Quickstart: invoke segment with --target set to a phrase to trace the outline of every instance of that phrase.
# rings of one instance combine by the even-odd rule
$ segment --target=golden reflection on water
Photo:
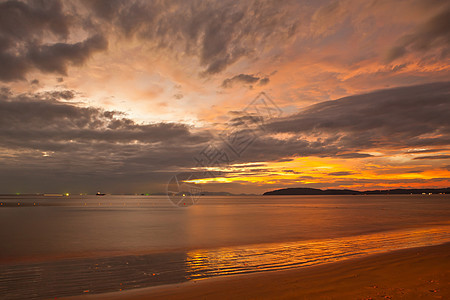
[[[280,243],[221,248],[217,249],[205,249],[187,252],[186,265],[186,270],[192,280],[206,277],[271,270],[285,269],[302,266],[307,266],[342,260],[372,254],[408,248],[436,245],[450,241],[450,226],[438,226],[440,227],[413,229],[378,233],[348,237],[322,240]]]

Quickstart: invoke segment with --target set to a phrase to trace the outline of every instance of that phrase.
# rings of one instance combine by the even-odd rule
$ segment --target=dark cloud
[[[92,186],[91,182],[98,182],[110,187],[124,182],[144,185],[146,180],[155,183],[154,189],[161,191],[171,175],[181,171],[188,171],[197,164],[193,158],[214,141],[202,130],[191,128],[184,124],[170,123],[138,124],[119,112],[107,111],[92,107],[82,107],[63,101],[76,99],[76,91],[52,91],[44,93],[14,95],[8,88],[2,88],[0,95],[0,146],[4,163],[0,167],[0,173],[10,175],[1,177],[4,190],[8,190],[8,185],[22,181],[45,186],[45,182],[31,179],[36,173],[60,186],[64,184],[63,180],[76,182],[79,186]],[[297,114],[267,122],[265,128],[253,132],[247,148],[238,155],[231,155],[231,162],[237,167],[250,168],[243,171],[253,173],[258,172],[257,166],[266,166],[260,162],[276,161],[290,161],[294,157],[303,156],[357,158],[372,157],[368,150],[399,149],[430,148],[429,144],[439,147],[433,149],[446,149],[450,143],[449,104],[450,83],[435,83],[425,85],[391,89],[324,102],[306,108]],[[240,122],[235,122],[231,128],[240,128],[253,120],[240,118]],[[329,175],[348,176],[351,172],[334,172]],[[430,156],[437,159],[448,159],[449,155]],[[239,176],[234,172],[228,172],[224,176]],[[240,142],[248,143],[244,135]],[[258,163],[253,165],[244,165],[250,162]],[[223,149],[230,149],[223,143]]]
[[[201,1],[197,2],[185,1],[119,1],[97,0],[95,1],[84,1],[85,5],[95,13],[100,22],[106,22],[123,34],[127,38],[137,38],[142,41],[146,41],[163,50],[182,49],[186,55],[197,56],[203,69],[201,73],[206,75],[219,73],[243,57],[258,57],[256,44],[263,44],[267,46],[281,40],[285,40],[294,34],[297,27],[298,20],[294,10],[287,5],[282,5],[277,1],[252,2],[216,1]]]
[[[253,75],[244,74],[240,74],[228,79],[223,80],[222,87],[225,88],[231,88],[235,83],[252,84],[253,84],[259,81],[261,79],[260,78]]]
[[[387,61],[391,62],[399,58],[412,51],[425,52],[441,48],[440,56],[444,56],[448,53],[450,45],[450,5],[447,4],[442,7],[441,11],[417,28],[415,32],[405,35],[399,39],[396,46],[391,49],[390,50],[387,56]]]
[[[426,160],[433,159],[431,160],[446,159],[450,159],[450,155],[435,155],[433,156],[424,156],[416,157],[413,159],[418,160]]]
[[[183,94],[179,93],[175,94],[174,93],[173,97],[178,100],[182,99],[184,96]]]
[[[58,149],[64,146],[67,141],[97,143],[101,142],[114,143],[167,143],[171,141],[176,141],[181,144],[189,144],[206,141],[205,137],[191,134],[189,128],[183,124],[171,123],[137,124],[130,119],[123,117],[120,113],[112,111],[104,111],[100,109],[89,107],[79,107],[58,101],[58,99],[71,99],[74,95],[74,91],[58,91],[32,95],[20,95],[13,97],[3,94],[0,98],[0,134],[2,138],[1,144],[6,147],[14,144],[35,149],[35,142],[41,144],[48,143],[46,150],[52,150],[50,146],[55,145]]]
[[[0,3],[0,31],[3,38],[17,39],[24,41],[28,41],[30,37],[40,37],[44,32],[48,32],[61,38],[67,38],[69,33],[69,28],[71,20],[69,15],[63,12],[61,1],[36,1],[24,2],[11,0]]]
[[[84,0],[83,2],[87,5],[94,11],[96,15],[103,19],[111,20],[121,9],[124,5],[124,1],[116,0]]]
[[[405,152],[410,149],[437,147],[443,149],[450,144],[450,108],[448,101],[450,94],[450,84],[446,82],[377,91],[367,94],[342,98],[337,100],[324,102],[307,107],[297,114],[283,118],[267,120],[264,127],[258,130],[252,129],[251,135],[246,131],[258,121],[254,116],[244,115],[240,112],[229,112],[235,117],[229,123],[234,130],[237,137],[244,143],[248,142],[249,146],[241,154],[236,162],[279,161],[281,157],[285,158],[302,156],[333,157],[345,159],[360,159],[373,157],[372,151],[379,152],[401,149]]]
[[[0,3],[0,81],[7,81],[24,79],[26,74],[34,69],[49,73],[57,73],[65,75],[68,65],[82,65],[94,52],[105,50],[107,46],[106,38],[100,34],[93,35],[80,42],[68,43],[71,30],[80,27],[74,22],[76,18],[70,11],[64,11],[62,3],[58,1],[36,1],[24,2],[12,0]],[[48,43],[51,39],[59,42]]]
[[[268,77],[263,77],[265,78],[261,78],[259,82],[259,85],[262,86],[268,84],[270,80]]]
[[[24,59],[20,58],[8,53],[0,52],[0,81],[10,81],[20,79],[24,79],[24,75],[30,70],[30,66],[29,66]]]
[[[75,91],[71,90],[65,90],[61,91],[53,91],[42,94],[46,96],[51,96],[52,98],[57,99],[70,100],[74,98],[76,94]]]
[[[66,75],[67,71],[67,66],[70,64],[79,66],[86,62],[89,57],[94,53],[106,49],[108,44],[106,38],[100,35],[96,35],[85,40],[85,41],[72,44],[62,43],[57,43],[50,45],[32,45],[27,55],[26,59],[43,72],[50,73],[56,73]]]
[[[296,134],[295,140],[304,139],[308,141],[308,146],[312,144],[334,146],[345,156],[345,152],[354,153],[366,149],[400,148],[405,149],[418,147],[445,146],[450,145],[450,107],[449,103],[450,95],[450,82],[423,85],[383,90],[367,94],[348,97],[332,101],[323,102],[306,108],[298,114],[267,124],[267,129],[271,132]]]
[[[7,160],[0,168],[0,174],[11,174],[10,178],[0,183],[3,192],[10,189],[5,183],[15,178],[15,185],[30,181],[34,184],[42,183],[43,187],[48,185],[35,177],[51,179],[55,186],[63,186],[62,180],[90,187],[94,191],[98,187],[93,187],[92,182],[106,183],[110,188],[112,183],[122,180],[132,185],[137,182],[141,184],[147,180],[154,180],[154,184],[161,184],[169,180],[170,175],[194,166],[193,156],[199,152],[210,139],[209,135],[198,130],[195,134],[187,125],[176,123],[164,123],[138,124],[118,112],[104,110],[92,107],[81,107],[58,100],[73,96],[74,91],[63,91],[34,94],[14,95],[5,88],[0,95],[0,147],[2,151],[0,157]],[[158,190],[163,190],[161,185]]]
[[[340,153],[335,155],[336,157],[347,158],[363,158],[372,157],[373,155],[366,153]]]
[[[197,57],[201,68],[200,74],[207,75],[221,72],[234,63],[245,57],[258,59],[260,49],[268,48],[292,37],[296,30],[298,23],[296,12],[287,5],[280,6],[278,1],[253,2],[213,1],[190,2],[182,1],[128,1],[106,0],[81,1],[81,7],[78,2],[66,6],[60,1],[35,1],[23,2],[13,0],[0,3],[0,80],[7,81],[24,79],[26,74],[34,69],[49,73],[66,74],[68,66],[73,65],[78,66],[84,63],[97,51],[104,51],[107,47],[109,38],[130,40],[137,39],[148,46],[174,55],[177,60],[184,55]],[[268,84],[269,78],[260,78],[259,85]],[[82,36],[77,41],[73,41],[73,36]]]
[[[335,176],[345,176],[350,175],[355,173],[351,172],[348,172],[343,171],[339,172],[334,172],[328,173],[328,175]]]
[[[261,116],[251,115],[245,115],[245,114],[239,117],[232,118],[228,123],[232,125],[237,127],[242,125],[246,126],[249,124],[258,124],[261,122],[262,118]]]
[[[62,170],[70,163],[70,169],[65,171],[75,174],[113,172],[124,175],[141,173],[150,175],[162,170],[176,170],[193,167],[195,163],[193,157],[213,141],[204,132],[191,129],[184,124],[172,123],[138,124],[118,112],[106,111],[90,107],[79,107],[60,100],[72,100],[77,94],[73,91],[56,91],[31,95],[14,95],[7,89],[3,89],[0,99],[0,146],[12,153],[13,157],[8,163],[32,168],[41,168],[50,161],[54,168]],[[363,158],[372,157],[368,150],[375,150],[424,147],[428,148],[429,144],[447,146],[450,142],[448,95],[450,90],[448,82],[378,91],[368,94],[349,97],[310,106],[295,115],[268,122],[263,130],[253,131],[247,148],[237,156],[230,157],[232,163],[241,163],[271,161],[288,161],[297,156],[337,157],[342,158]],[[254,120],[241,117],[230,128],[239,128]],[[293,135],[288,138],[279,138],[277,133],[287,133]],[[96,171],[100,165],[103,171]],[[245,133],[242,140],[246,143]]]
[[[240,74],[231,78],[225,79],[222,83],[222,87],[225,88],[231,88],[236,84],[244,84],[252,86],[252,85],[257,83],[262,86],[262,85],[266,85],[271,80],[267,77],[261,77],[253,75],[247,74]]]

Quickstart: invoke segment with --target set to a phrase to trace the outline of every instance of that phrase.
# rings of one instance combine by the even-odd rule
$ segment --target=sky
[[[11,1],[0,1],[0,193],[96,193],[162,193],[173,176],[181,173],[205,191],[224,191],[234,193],[259,193],[285,187],[337,188],[359,190],[405,188],[437,188],[450,186],[450,2],[437,0],[245,1],[120,1],[116,0],[56,1]]]

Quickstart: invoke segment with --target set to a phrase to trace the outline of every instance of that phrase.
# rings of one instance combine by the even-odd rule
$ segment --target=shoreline
[[[147,299],[196,299],[200,298],[219,299],[239,298],[244,299],[254,298],[301,299],[319,299],[323,298],[332,299],[338,298],[347,299],[387,299],[396,298],[411,299],[415,298],[428,299],[444,299],[450,297],[450,242],[440,245],[416,248],[410,248],[318,265],[285,270],[267,271],[247,274],[224,276],[159,286],[99,294],[87,294],[64,298],[73,300],[92,299],[128,299],[132,300]]]

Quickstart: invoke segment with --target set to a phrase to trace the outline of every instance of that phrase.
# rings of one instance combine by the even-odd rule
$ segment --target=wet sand
[[[450,243],[443,245],[402,250],[327,264],[284,271],[274,271],[224,277],[220,277],[169,285],[110,293],[86,295],[71,297],[66,299],[128,299],[132,300],[143,299],[273,299],[444,299],[450,299]]]

